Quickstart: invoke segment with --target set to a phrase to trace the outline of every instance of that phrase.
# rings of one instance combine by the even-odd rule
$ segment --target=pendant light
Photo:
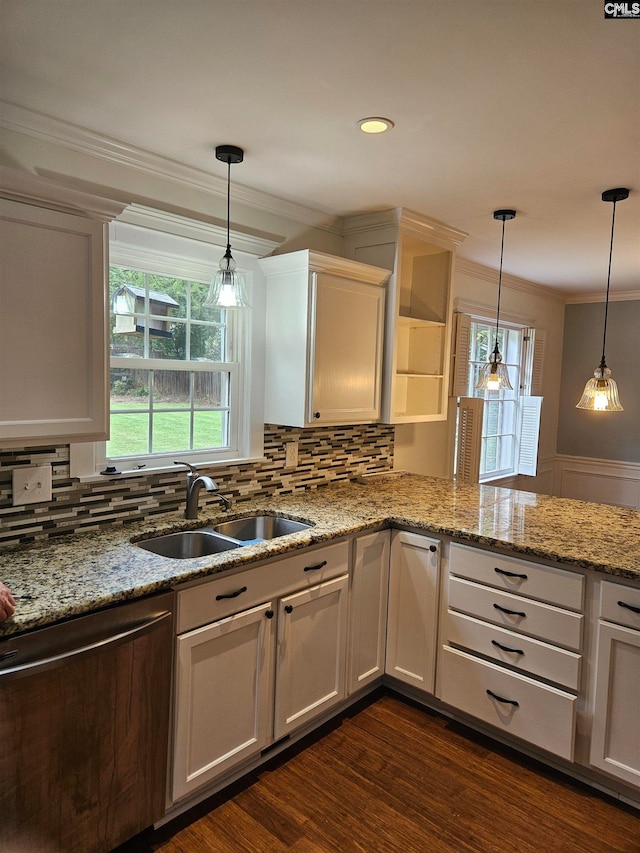
[[[500,304],[504,243],[505,221],[514,219],[517,211],[509,209],[501,209],[493,212],[494,219],[502,221],[502,236],[499,273],[495,339],[495,346],[489,357],[487,364],[482,368],[475,386],[476,390],[492,391],[505,390],[512,390],[512,386],[509,380],[508,371],[502,360],[498,344]]]
[[[230,145],[218,145],[215,150],[215,155],[218,160],[227,163],[228,168],[227,183],[227,244],[226,251],[219,263],[219,268],[212,281],[203,306],[208,308],[241,309],[251,308],[247,295],[243,276],[236,269],[236,263],[231,253],[230,236],[230,180],[231,164],[242,163],[244,156],[243,149]]]
[[[607,367],[605,359],[605,351],[611,267],[614,234],[616,203],[629,197],[629,192],[628,188],[616,188],[602,192],[602,201],[613,202],[613,207],[605,307],[602,356],[600,364],[594,372],[594,377],[587,381],[581,398],[576,408],[598,411],[624,411],[619,399],[617,384],[611,377],[611,370]]]

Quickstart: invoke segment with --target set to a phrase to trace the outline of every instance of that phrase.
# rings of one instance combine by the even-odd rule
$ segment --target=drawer
[[[519,671],[551,681],[571,690],[578,691],[580,674],[581,655],[505,629],[460,613],[450,611],[447,615],[445,640],[448,644],[466,649],[512,667]]]
[[[524,561],[509,557],[453,543],[450,548],[450,562],[449,571],[454,574],[514,593],[518,593],[563,607],[582,611],[583,605],[585,578],[580,574]]]
[[[640,588],[632,587],[607,581],[603,581],[601,585],[600,618],[609,621],[629,627],[640,629]]]
[[[442,667],[440,676],[438,697],[444,702],[507,733],[568,760],[573,761],[576,697],[559,689],[546,685],[488,662],[481,661],[464,652],[444,646],[442,650]]]
[[[449,577],[449,607],[501,626],[513,631],[520,632],[554,644],[558,644],[577,651],[581,649],[583,615],[520,596],[508,593],[456,577]]]
[[[241,572],[218,576],[212,580],[179,592],[177,596],[177,634],[220,619],[285,594],[310,587],[348,571],[349,543],[345,541],[326,547],[306,550],[294,556],[285,557],[280,560],[256,565]]]

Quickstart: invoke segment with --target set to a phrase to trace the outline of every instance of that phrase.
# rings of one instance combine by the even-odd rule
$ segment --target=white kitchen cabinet
[[[176,676],[174,710],[172,800],[176,801],[259,756],[260,752],[274,741],[308,723],[343,700],[346,694],[346,647],[349,544],[344,541],[230,574],[181,590],[177,597]]]
[[[485,722],[504,732],[571,761],[574,757],[577,697],[580,688],[584,623],[584,575],[454,543],[450,545],[440,632],[440,649],[436,695],[443,702]]]
[[[346,643],[348,576],[344,575],[280,600],[278,607],[278,630],[275,695],[274,738],[278,740],[333,707],[346,697]]]
[[[437,640],[438,606],[440,566],[440,541],[425,536],[402,531],[394,531],[392,535],[390,565],[387,632],[385,673],[428,694],[434,693]]]
[[[107,221],[122,211],[123,206],[59,186],[26,173],[5,169],[1,170],[0,243],[0,444],[6,447],[44,444],[53,441],[93,441],[108,437],[108,403],[106,319],[107,291],[105,280],[107,249]]]
[[[384,674],[385,660],[390,548],[391,531],[386,530],[355,538],[354,543],[353,563],[351,578],[348,659],[348,690],[350,694],[381,678]]]
[[[409,210],[398,208],[377,213],[354,216],[346,219],[344,231],[345,253],[356,260],[386,268],[392,272],[388,287],[388,302],[385,332],[385,353],[381,420],[387,423],[402,423],[443,420],[447,417],[451,331],[451,285],[456,248],[467,235],[463,233]]]
[[[597,634],[597,645],[594,712],[590,754],[590,764],[638,788],[640,784],[640,589],[610,582],[601,582],[601,608]]]
[[[258,606],[181,635],[177,641],[177,667],[174,736],[173,799],[177,800],[240,763],[258,754],[271,740],[272,702],[272,651],[275,623],[273,606],[270,601]]]
[[[265,422],[294,426],[349,424],[374,422],[379,420],[382,378],[383,338],[386,270],[307,250],[260,259],[260,264],[267,281],[266,364],[265,379]]]

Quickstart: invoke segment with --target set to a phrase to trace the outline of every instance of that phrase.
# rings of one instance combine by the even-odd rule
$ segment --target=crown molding
[[[456,247],[462,243],[468,234],[427,216],[403,207],[345,217],[343,225],[343,235],[348,235],[373,231],[377,231],[382,227],[390,227],[401,228],[404,233],[421,240],[428,239],[447,248]]]
[[[227,180],[198,168],[166,157],[110,136],[7,101],[0,101],[1,110],[0,127],[115,164],[128,167],[155,177],[226,198]],[[234,181],[234,197],[239,203],[272,215],[282,217],[336,234],[342,234],[342,219],[333,214],[285,200],[271,194],[244,186]]]
[[[566,297],[565,302],[569,304],[596,303],[605,303],[605,294],[601,292],[597,293],[590,292],[572,294]],[[612,292],[609,293],[609,302],[626,301],[635,301],[640,300],[640,290],[630,290],[632,291]]]
[[[518,291],[537,294],[564,303],[567,297],[566,292],[552,288],[503,272],[502,277],[502,286]],[[498,280],[498,271],[473,261],[458,258],[456,260],[456,271],[496,284]]]
[[[227,238],[226,227],[186,217],[170,212],[131,203],[118,218],[119,222],[193,239],[220,247],[226,246]],[[234,250],[257,256],[269,255],[284,241],[282,237],[257,235],[230,228],[230,239]]]

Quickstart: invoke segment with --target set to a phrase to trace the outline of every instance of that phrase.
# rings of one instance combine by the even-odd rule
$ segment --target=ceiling
[[[212,156],[214,145],[227,142],[245,148],[245,161],[232,171],[232,182],[336,215],[405,206],[469,233],[458,255],[494,268],[498,265],[501,224],[492,218],[494,208],[513,207],[518,217],[506,226],[504,271],[575,295],[605,292],[612,205],[601,201],[602,190],[622,186],[632,189],[629,199],[617,205],[611,295],[640,293],[640,21],[604,20],[602,0],[177,0],[1,0],[2,99],[224,177],[227,169]],[[358,132],[356,121],[371,114],[392,118],[396,128],[377,137]]]

